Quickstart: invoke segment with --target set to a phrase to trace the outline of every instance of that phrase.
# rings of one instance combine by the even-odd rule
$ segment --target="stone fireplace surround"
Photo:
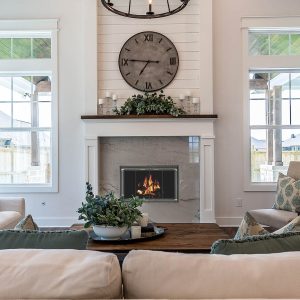
[[[95,194],[98,194],[99,180],[99,171],[101,167],[99,156],[100,149],[98,139],[102,137],[144,137],[163,136],[167,137],[182,136],[200,136],[200,193],[199,197],[200,201],[199,207],[200,223],[215,223],[214,190],[214,122],[216,116],[200,116],[199,117],[189,118],[103,118],[96,116],[82,116],[85,126],[85,160],[86,180],[92,184]]]

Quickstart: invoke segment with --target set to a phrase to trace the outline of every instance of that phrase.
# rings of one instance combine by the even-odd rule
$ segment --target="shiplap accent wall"
[[[193,97],[201,97],[201,112],[212,112],[212,97],[207,97],[207,95],[212,95],[211,91],[207,92],[203,91],[201,85],[201,72],[204,79],[207,71],[207,76],[210,77],[212,65],[207,60],[206,53],[202,56],[201,47],[201,43],[211,43],[202,38],[201,32],[201,15],[208,14],[211,12],[203,12],[203,4],[197,0],[191,0],[187,7],[180,12],[174,15],[162,18],[154,19],[136,19],[123,17],[112,13],[102,6],[100,0],[98,3],[98,30],[97,34],[98,58],[98,98],[104,97],[108,90],[118,95],[123,101],[128,97],[138,92],[129,86],[123,79],[118,68],[118,60],[119,52],[126,40],[136,33],[144,31],[154,31],[159,32],[167,36],[175,45],[179,53],[180,60],[178,73],[172,83],[164,89],[165,94],[172,96],[176,100],[180,94],[184,94],[190,91]],[[131,2],[134,8],[138,2],[138,10],[144,10],[148,1],[135,0]],[[163,3],[166,1],[158,0],[154,0],[153,5],[154,9],[157,1]],[[170,5],[180,2],[179,0],[172,0]],[[201,65],[208,65],[205,69],[201,69]],[[205,89],[212,89],[209,84]],[[206,60],[206,62],[201,64],[201,60]],[[211,29],[208,23],[207,30]],[[206,33],[210,36],[211,32]]]

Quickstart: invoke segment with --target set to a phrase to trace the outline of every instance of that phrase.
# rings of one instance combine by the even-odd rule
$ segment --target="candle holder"
[[[103,115],[103,104],[98,104],[97,109],[97,115]]]
[[[199,114],[200,112],[200,99],[197,97],[196,97],[192,99],[193,111],[194,114]]]
[[[105,99],[106,101],[106,115],[110,115],[111,113],[110,109],[111,107],[111,102],[112,98],[110,92],[107,92],[106,95]]]
[[[116,108],[117,110],[117,105],[118,99],[113,99],[113,112]]]
[[[183,111],[184,109],[184,103],[185,97],[182,95],[180,95],[179,98],[180,103],[180,107]]]
[[[149,11],[145,14],[148,15],[154,15],[154,12],[152,10],[152,1],[149,1]]]
[[[199,103],[193,103],[193,113],[195,114],[199,114],[199,106],[200,108]]]
[[[186,110],[187,114],[191,114],[191,99],[189,98],[191,98],[188,94],[185,98],[186,102]]]

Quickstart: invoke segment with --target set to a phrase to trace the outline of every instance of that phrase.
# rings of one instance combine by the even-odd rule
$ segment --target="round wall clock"
[[[179,64],[179,60],[178,53],[174,44],[165,36],[156,32],[148,31],[146,32],[141,32],[133,36],[126,41],[121,50],[119,56],[119,69],[125,81],[132,87],[138,90],[149,92],[156,91],[164,88],[172,82],[177,72]]]

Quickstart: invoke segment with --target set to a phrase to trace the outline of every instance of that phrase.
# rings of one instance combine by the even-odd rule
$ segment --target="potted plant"
[[[137,208],[142,205],[143,201],[136,197],[132,197],[125,200],[116,197],[112,191],[104,196],[94,195],[91,184],[86,183],[87,187],[86,196],[85,198],[86,202],[83,202],[81,207],[77,211],[79,214],[79,220],[85,220],[84,228],[92,226],[95,234],[101,237],[101,239],[119,239],[133,223],[142,215],[140,210]]]

